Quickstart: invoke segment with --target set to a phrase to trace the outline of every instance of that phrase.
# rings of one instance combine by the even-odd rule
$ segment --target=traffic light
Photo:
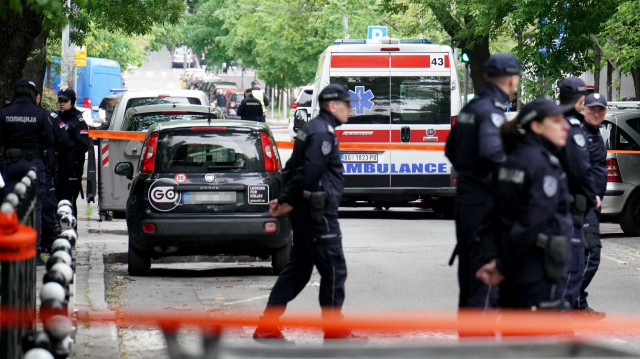
[[[466,51],[464,51],[458,54],[460,55],[458,57],[460,62],[461,61],[467,63],[469,62],[469,57]]]

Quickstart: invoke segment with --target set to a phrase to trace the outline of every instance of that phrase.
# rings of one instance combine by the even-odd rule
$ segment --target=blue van
[[[123,88],[121,69],[119,63],[113,60],[101,58],[87,57],[86,66],[78,66],[76,76],[76,85],[75,89],[77,96],[76,107],[92,108],[92,118],[99,119],[98,107],[103,98]]]

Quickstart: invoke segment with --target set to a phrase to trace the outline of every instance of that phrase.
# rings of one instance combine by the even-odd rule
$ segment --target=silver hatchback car
[[[619,222],[624,234],[631,236],[640,236],[640,109],[627,109],[625,110],[609,110],[600,129],[603,138],[607,147],[608,184],[602,203],[602,216]]]

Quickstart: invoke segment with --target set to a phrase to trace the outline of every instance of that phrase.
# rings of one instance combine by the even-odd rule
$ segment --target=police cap
[[[504,53],[498,53],[491,55],[484,65],[484,71],[487,76],[491,77],[508,76],[517,75],[522,76],[523,74],[521,65],[517,59],[513,55]]]
[[[548,97],[539,97],[524,106],[517,116],[515,120],[520,128],[524,128],[529,125],[530,122],[535,121],[540,121],[550,115],[563,114],[575,107],[572,105],[558,105]]]
[[[349,91],[346,85],[342,84],[335,83],[331,83],[321,90],[318,96],[318,102],[337,101],[359,101],[359,99],[355,97],[350,95]]]
[[[603,95],[599,93],[594,93],[587,95],[584,102],[584,106],[587,107],[602,106],[600,107],[606,108],[607,106],[607,102]]]
[[[37,92],[37,87],[34,81],[25,78],[21,78],[23,79],[18,80],[15,85],[16,88],[21,87],[30,87]]]
[[[254,79],[251,83],[252,86],[259,85],[259,81],[255,80]]]
[[[76,98],[76,94],[74,90],[70,89],[66,89],[64,90],[60,90],[58,93],[58,97],[59,99],[70,100],[73,102],[75,102]]]
[[[574,77],[568,77],[563,80],[559,85],[560,97],[562,99],[572,99],[577,98],[587,93],[587,88],[585,83],[580,78]]]

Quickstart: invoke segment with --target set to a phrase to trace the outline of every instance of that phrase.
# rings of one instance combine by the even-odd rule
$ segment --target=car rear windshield
[[[259,132],[247,130],[232,130],[207,132],[203,131],[191,131],[191,129],[182,129],[162,132],[159,136],[156,164],[160,172],[185,173],[205,173],[215,171],[226,171],[255,172],[263,170],[259,144],[260,140]]]
[[[196,113],[172,113],[148,113],[138,114],[131,116],[125,129],[125,131],[146,131],[153,125],[157,123],[169,121],[196,120],[207,120],[209,116],[208,114]],[[212,114],[210,118],[215,118],[218,117]]]
[[[304,90],[300,95],[298,102],[298,107],[311,107],[312,105],[312,101],[313,97],[312,92],[313,94],[313,90]]]
[[[191,97],[182,97],[167,96],[163,97],[147,97],[133,98],[128,100],[125,110],[125,112],[130,108],[134,107],[151,105],[162,104],[193,104],[200,105],[202,104],[199,98]]]

